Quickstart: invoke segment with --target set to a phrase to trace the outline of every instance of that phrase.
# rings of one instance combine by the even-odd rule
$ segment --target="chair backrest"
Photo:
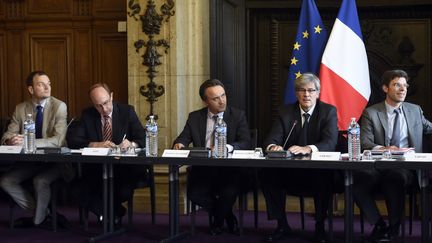
[[[335,150],[342,153],[347,153],[348,151],[348,143],[347,132],[346,130],[342,130],[338,132],[338,140],[336,145],[336,149]]]
[[[255,129],[250,129],[251,143],[251,145],[253,149],[257,147],[258,131],[258,130],[254,128]]]

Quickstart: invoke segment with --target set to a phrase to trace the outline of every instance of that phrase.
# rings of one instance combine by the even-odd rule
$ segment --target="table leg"
[[[344,181],[345,187],[345,216],[344,223],[345,243],[349,243],[353,242],[353,196],[352,192],[353,176],[352,170],[345,170],[345,177]]]
[[[170,237],[161,241],[162,242],[167,242],[176,241],[186,237],[190,234],[187,232],[179,233],[179,165],[170,165],[169,168],[169,221]]]
[[[429,185],[428,170],[421,170],[421,185],[422,211],[421,232],[421,242],[424,243],[430,242],[429,235],[430,235],[429,226],[430,207],[429,202],[429,191],[428,189]]]

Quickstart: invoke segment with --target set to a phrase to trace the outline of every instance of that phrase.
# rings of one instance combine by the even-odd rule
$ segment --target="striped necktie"
[[[111,141],[112,139],[112,128],[111,119],[108,115],[104,116],[104,124],[102,132],[103,132],[103,141]]]

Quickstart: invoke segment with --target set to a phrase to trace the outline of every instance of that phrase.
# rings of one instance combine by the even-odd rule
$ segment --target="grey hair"
[[[319,93],[320,89],[320,81],[318,77],[315,74],[311,73],[305,73],[300,76],[301,77],[296,78],[295,83],[295,88],[297,91],[300,87],[301,88],[310,83],[314,83],[315,88]]]

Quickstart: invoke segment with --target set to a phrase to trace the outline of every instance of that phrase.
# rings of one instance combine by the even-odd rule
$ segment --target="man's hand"
[[[22,145],[24,142],[24,136],[25,135],[17,134],[13,136],[9,139],[5,141],[7,145]]]
[[[132,147],[132,142],[127,139],[124,139],[119,145],[119,146],[121,150],[125,150],[129,148],[130,147]]]
[[[283,151],[283,147],[278,145],[273,145],[269,147],[269,151]]]
[[[93,142],[89,143],[89,147],[102,148],[112,148],[116,146],[113,142],[109,141],[104,141],[102,142]]]
[[[176,143],[175,145],[174,143],[173,149],[177,150],[181,149],[185,147],[184,145],[180,143]]]
[[[288,149],[291,153],[296,155],[299,154],[310,154],[312,153],[312,149],[308,146],[299,146],[295,145],[293,146],[292,146]]]

